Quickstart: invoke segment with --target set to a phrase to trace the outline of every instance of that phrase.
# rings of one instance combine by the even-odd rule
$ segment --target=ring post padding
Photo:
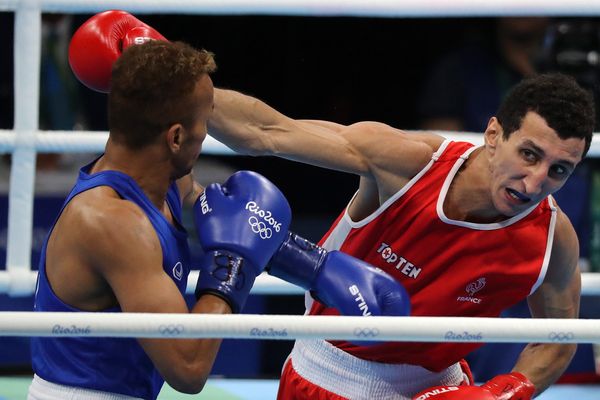
[[[34,183],[36,158],[35,133],[38,129],[41,50],[41,10],[38,0],[23,0],[19,2],[15,18],[15,27],[14,48],[16,49],[14,58],[15,82],[14,96],[15,100],[15,111],[14,126],[16,147],[12,155],[8,213],[7,261],[7,272],[18,275],[23,271],[30,271],[30,252],[32,240]],[[22,291],[24,286],[9,284],[8,294],[15,296],[31,294]]]

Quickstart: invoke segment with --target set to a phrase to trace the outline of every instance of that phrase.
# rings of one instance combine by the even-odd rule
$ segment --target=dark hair
[[[556,131],[560,139],[577,138],[585,139],[585,148],[583,156],[588,152],[592,139],[595,122],[595,110],[593,98],[589,92],[578,85],[574,78],[560,73],[550,73],[537,75],[523,80],[510,91],[500,106],[497,116],[499,122],[503,129],[503,138],[508,139],[510,135],[521,127],[522,120],[529,111],[535,112],[545,120],[549,127]]]
[[[143,147],[151,143],[165,130],[175,123],[181,123],[187,127],[193,122],[197,107],[197,100],[193,95],[196,84],[204,74],[211,74],[216,68],[212,53],[202,50],[197,50],[183,42],[150,41],[144,44],[129,46],[115,63],[112,70],[111,89],[108,98],[108,118],[111,138],[134,149]]]

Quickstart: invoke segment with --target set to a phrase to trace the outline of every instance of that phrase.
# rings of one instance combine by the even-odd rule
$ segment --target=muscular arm
[[[143,212],[132,203],[116,198],[103,199],[92,204],[81,219],[81,223],[85,225],[85,236],[79,239],[83,257],[108,284],[123,312],[164,313],[189,313],[188,307],[173,281],[164,272],[162,265],[162,250],[157,236],[150,222]],[[200,391],[204,385],[209,374],[222,339],[139,339],[139,342],[165,380],[175,389],[187,393],[194,393]],[[230,308],[225,302],[211,295],[207,295],[200,298],[190,312],[195,313],[231,313]]]
[[[579,306],[581,286],[580,272],[578,267],[579,245],[576,234],[567,217],[559,209],[552,253],[545,280],[535,293],[530,296],[528,300],[533,318],[577,318],[579,313]],[[565,344],[531,343],[526,346],[515,365],[514,370],[523,373],[532,381],[536,388],[536,394],[540,394],[558,379],[568,366],[576,350],[576,344]]]
[[[214,98],[215,108],[209,123],[209,131],[214,137],[240,153],[255,155],[273,155],[322,167],[356,174],[388,183],[389,175],[403,178],[411,177],[427,163],[442,139],[438,137],[432,146],[431,135],[419,137],[377,122],[362,122],[346,126],[327,121],[295,120],[285,116],[258,99],[230,90],[216,89]]]

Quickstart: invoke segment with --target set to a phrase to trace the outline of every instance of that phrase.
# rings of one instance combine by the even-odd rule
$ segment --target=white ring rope
[[[46,12],[92,13],[109,9],[121,9],[137,13],[167,13],[219,15],[255,14],[272,15],[388,17],[447,17],[470,16],[529,16],[533,15],[548,16],[587,16],[600,14],[600,2],[592,0],[572,0],[568,2],[560,0],[441,0],[380,0],[368,2],[361,0],[168,0],[104,0],[100,3],[87,0],[0,0],[0,10],[12,11],[17,9],[25,3],[31,4]]]
[[[13,152],[20,147],[32,148],[41,153],[56,153],[103,152],[108,136],[108,132],[102,131],[31,131],[17,132],[13,130],[0,130],[0,154]],[[202,153],[214,155],[239,155],[227,146],[208,135],[203,144]],[[464,141],[479,145],[483,144],[483,135],[479,133],[469,133],[442,131],[434,131],[447,138],[456,141]],[[596,133],[593,137],[589,151],[587,156],[593,158],[600,157],[600,133]],[[21,132],[28,138],[27,143],[21,139]]]
[[[427,342],[544,343],[600,343],[600,320],[495,318],[443,317],[373,317],[262,315],[166,314],[125,313],[10,312],[0,312],[0,336],[89,337],[199,338],[273,339],[277,340],[312,339],[361,340]]]
[[[262,272],[257,278],[251,290],[251,294],[256,295],[297,295],[305,293],[304,289]],[[19,275],[15,276],[14,273],[8,273],[5,271],[0,271],[0,293],[9,293],[13,280],[17,280],[23,293],[30,294],[34,292],[37,278],[37,271],[20,270],[16,271]],[[582,295],[600,296],[600,273],[582,273]],[[194,293],[199,274],[199,270],[192,270],[189,275],[185,293],[190,294]]]
[[[31,141],[26,144],[21,144],[19,141],[20,134],[10,130],[0,130],[0,154],[13,152],[21,146],[26,146],[34,148],[38,153],[69,153],[92,152],[98,153],[103,152],[108,136],[108,132],[98,131],[42,131],[28,132],[31,137]],[[209,135],[203,143],[202,154],[225,155],[237,155],[235,152]]]

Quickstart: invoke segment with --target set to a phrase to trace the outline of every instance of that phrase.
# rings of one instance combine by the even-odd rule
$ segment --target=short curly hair
[[[496,116],[503,129],[503,139],[508,139],[511,134],[520,128],[525,115],[531,111],[541,116],[546,122],[558,135],[561,139],[576,138],[581,138],[585,140],[585,147],[583,156],[587,155],[592,140],[595,123],[595,110],[594,101],[591,93],[579,86],[574,78],[560,73],[549,73],[536,75],[525,79],[515,86],[507,95],[500,106]]]
[[[165,130],[175,123],[180,123],[187,127],[191,125],[197,109],[194,93],[195,85],[204,75],[214,72],[216,68],[213,54],[205,50],[198,50],[182,42],[149,41],[143,44],[128,47],[113,65],[111,80],[111,88],[108,99],[108,118],[111,137],[133,149],[139,149],[151,143]]]

